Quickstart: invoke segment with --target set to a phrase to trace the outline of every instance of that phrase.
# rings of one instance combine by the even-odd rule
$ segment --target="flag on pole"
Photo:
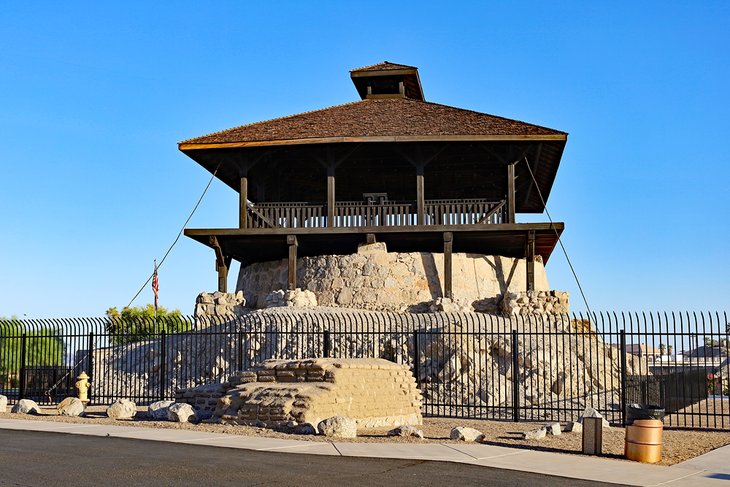
[[[154,295],[154,300],[155,316],[158,306],[159,283],[158,277],[156,261],[155,260],[155,265],[152,280],[152,288]]]

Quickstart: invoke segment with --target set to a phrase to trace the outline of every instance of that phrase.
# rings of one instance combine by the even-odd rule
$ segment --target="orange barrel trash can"
[[[659,420],[645,420],[636,420],[630,425],[626,427],[625,442],[625,457],[630,460],[646,463],[656,463],[660,461],[662,457],[663,431],[663,423]]]

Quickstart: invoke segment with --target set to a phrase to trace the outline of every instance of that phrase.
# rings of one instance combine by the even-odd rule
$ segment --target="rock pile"
[[[551,290],[553,291],[526,291],[515,293],[511,292],[504,295],[501,304],[502,311],[509,315],[564,315],[569,313],[569,296],[567,292]]]
[[[204,317],[208,318],[213,317],[225,318],[234,315],[239,315],[243,313],[246,302],[242,290],[235,293],[225,293],[219,292],[209,293],[203,292],[199,294],[196,300],[195,315],[197,318]]]
[[[267,294],[265,300],[265,308],[286,307],[309,308],[315,307],[318,305],[316,295],[310,291],[297,288],[298,289],[285,291],[280,289]]]

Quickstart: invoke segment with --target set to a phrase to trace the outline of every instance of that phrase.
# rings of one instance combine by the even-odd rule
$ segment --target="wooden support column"
[[[535,291],[535,274],[534,270],[535,250],[535,231],[529,231],[527,235],[526,250],[525,254],[526,260],[527,271],[526,273],[527,277],[527,281],[526,286],[527,291]]]
[[[417,225],[424,225],[425,219],[425,205],[424,182],[424,165],[419,163],[416,167],[417,171],[416,173],[417,193]]]
[[[296,284],[297,278],[296,274],[297,264],[297,249],[298,243],[296,235],[287,235],[288,252],[288,289],[292,290],[296,289]]]
[[[327,227],[335,227],[335,210],[336,206],[335,193],[335,164],[330,164],[327,168]]]
[[[443,297],[453,299],[452,280],[452,250],[453,236],[452,232],[444,232],[443,236],[444,248],[444,284]]]
[[[227,284],[228,272],[232,258],[231,257],[224,255],[221,247],[216,236],[209,237],[209,242],[216,254],[216,268],[218,275],[218,291],[223,292],[227,292]]]
[[[507,165],[507,193],[506,197],[507,201],[507,223],[515,223],[515,163]]]
[[[367,233],[366,236],[366,242],[368,245],[377,243],[376,242],[376,235],[372,233]]]
[[[239,228],[243,229],[247,227],[247,223],[248,213],[247,209],[248,193],[248,179],[246,175],[243,175],[240,179],[239,206]]]

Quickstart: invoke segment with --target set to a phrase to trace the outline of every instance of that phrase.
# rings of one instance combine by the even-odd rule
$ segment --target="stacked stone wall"
[[[388,252],[383,243],[360,246],[357,254],[299,257],[297,267],[297,287],[314,293],[319,306],[327,306],[390,311],[429,311],[430,303],[443,295],[443,253],[406,253]],[[453,278],[452,283],[454,301],[477,307],[506,294],[526,291],[526,260],[522,259],[478,254],[455,253],[452,257]],[[243,291],[249,307],[264,309],[267,305],[267,296],[273,291],[287,288],[288,265],[286,260],[250,264],[240,269],[236,290]],[[535,261],[535,290],[548,291],[549,287],[543,263],[539,257]]]

